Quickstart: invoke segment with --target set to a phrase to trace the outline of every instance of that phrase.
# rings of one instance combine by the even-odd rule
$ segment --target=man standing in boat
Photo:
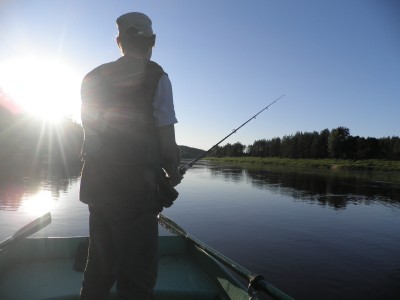
[[[89,205],[90,247],[81,292],[81,299],[105,299],[115,281],[119,299],[154,299],[153,292],[157,276],[157,252],[158,230],[157,215],[162,209],[158,194],[158,175],[161,167],[167,172],[171,185],[175,186],[180,183],[182,177],[178,169],[180,162],[180,152],[175,140],[174,126],[177,122],[174,110],[171,84],[167,75],[159,65],[150,60],[155,40],[150,19],[145,14],[135,12],[122,15],[116,20],[119,34],[116,40],[123,56],[115,61],[101,65],[86,75],[82,83],[82,122],[85,134],[85,138],[82,152],[85,163],[82,173],[80,195],[80,200]]]

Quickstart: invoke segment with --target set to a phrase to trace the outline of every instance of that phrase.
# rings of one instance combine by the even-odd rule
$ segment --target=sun
[[[65,117],[69,117],[79,122],[80,100],[80,83],[81,79],[73,69],[67,63],[60,60],[46,57],[28,56],[8,60],[0,63],[0,88],[25,112],[46,121],[55,122],[60,120]]]

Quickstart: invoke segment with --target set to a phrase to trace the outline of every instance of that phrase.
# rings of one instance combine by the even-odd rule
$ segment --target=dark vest
[[[157,84],[164,71],[157,63],[147,60],[141,60],[124,56],[116,61],[100,66],[88,74],[85,78],[82,85],[82,121],[85,133],[85,138],[83,150],[85,161],[93,161],[97,163],[106,163],[126,165],[159,165],[160,156],[157,132],[153,115],[153,98]]]

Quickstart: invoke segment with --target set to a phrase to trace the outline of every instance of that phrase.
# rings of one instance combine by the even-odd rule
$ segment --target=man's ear
[[[155,45],[156,35],[153,35],[151,38],[150,43],[151,47],[154,47]]]

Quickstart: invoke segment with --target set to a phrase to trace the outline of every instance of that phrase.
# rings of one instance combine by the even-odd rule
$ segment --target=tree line
[[[83,137],[83,131],[81,125],[68,118],[61,120],[56,124],[50,124],[24,114],[13,115],[0,110],[0,167],[13,169],[18,168],[24,168],[28,167],[34,169],[40,165],[63,165],[66,169],[73,164],[79,164],[81,148]]]
[[[313,158],[320,159],[324,158],[347,159],[379,159],[400,160],[400,138],[396,136],[380,138],[369,137],[351,136],[349,128],[345,127],[339,127],[331,130],[325,129],[319,132],[315,131],[311,132],[297,132],[291,135],[286,135],[281,138],[277,137],[270,139],[263,139],[257,140],[251,145],[246,146],[239,142],[216,147],[210,156],[225,157],[223,156],[234,157],[248,156],[257,157],[274,157],[291,158],[295,159],[300,158]]]

